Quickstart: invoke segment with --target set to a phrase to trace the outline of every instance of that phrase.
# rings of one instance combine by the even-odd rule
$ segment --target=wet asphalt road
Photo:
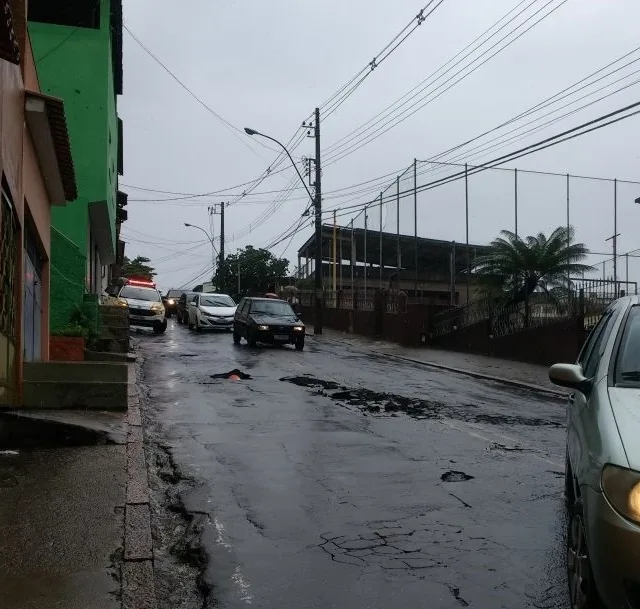
[[[155,432],[170,449],[177,468],[194,482],[184,501],[188,511],[207,515],[202,539],[209,558],[205,579],[211,586],[210,605],[227,609],[242,607],[318,609],[393,608],[562,608],[567,606],[563,561],[564,513],[562,499],[564,459],[564,406],[554,399],[459,375],[369,356],[325,337],[310,338],[303,354],[288,348],[234,346],[230,334],[197,334],[171,321],[165,336],[138,334]],[[210,377],[237,368],[253,376],[251,380],[233,382]]]

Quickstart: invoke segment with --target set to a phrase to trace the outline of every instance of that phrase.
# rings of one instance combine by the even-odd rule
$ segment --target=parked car
[[[171,318],[173,314],[177,314],[177,307],[178,301],[182,293],[182,290],[171,289],[167,293],[163,298],[163,303],[165,307],[166,318]]]
[[[269,298],[262,298],[246,297],[240,303],[236,311],[233,327],[233,335],[234,343],[239,344],[242,338],[246,339],[250,346],[255,346],[258,342],[274,344],[293,344],[298,351],[303,351],[305,342],[305,327],[288,302]]]
[[[195,328],[196,332],[204,329],[223,330],[232,331],[234,316],[236,309],[236,304],[232,298],[226,294],[212,293],[199,293],[188,304],[189,328]]]
[[[555,384],[572,389],[569,399],[565,492],[569,513],[569,525],[567,539],[567,568],[572,607],[578,609],[601,607],[631,609],[640,607],[640,441],[640,296],[620,298],[609,306],[589,335],[575,364],[556,364],[550,368],[549,377]]]
[[[152,328],[156,334],[164,333],[167,327],[167,322],[162,297],[154,282],[141,279],[124,279],[121,285],[116,284],[107,289],[107,294],[116,296],[118,303],[129,308],[129,321],[131,326]]]
[[[188,309],[188,305],[200,292],[182,292],[177,302],[176,317],[179,324],[185,324],[185,325],[189,323]]]

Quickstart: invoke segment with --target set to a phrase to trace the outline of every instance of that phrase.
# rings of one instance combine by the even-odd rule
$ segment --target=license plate
[[[288,341],[289,339],[289,335],[285,334],[275,334],[274,337],[275,340],[282,341]]]

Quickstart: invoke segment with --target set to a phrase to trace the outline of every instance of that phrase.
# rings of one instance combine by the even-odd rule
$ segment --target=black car
[[[176,314],[177,320],[179,324],[185,324],[185,325],[189,323],[189,316],[188,305],[196,296],[200,294],[199,292],[192,292],[190,291],[186,292],[182,291],[177,301],[176,310]]]
[[[255,346],[258,342],[274,344],[293,344],[298,351],[303,351],[305,340],[305,327],[288,302],[276,299],[247,297],[243,299],[238,306],[234,317],[233,338],[237,345],[244,336],[250,346]]]
[[[168,291],[166,295],[162,298],[165,309],[165,313],[167,318],[171,318],[172,315],[177,313],[178,301],[183,292],[180,290],[173,289]]]

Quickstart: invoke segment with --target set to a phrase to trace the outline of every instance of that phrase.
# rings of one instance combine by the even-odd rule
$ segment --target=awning
[[[0,59],[6,60],[16,65],[20,63],[20,51],[15,32],[10,4],[10,0],[0,0]]]
[[[66,121],[63,100],[31,91],[25,91],[25,110],[26,120],[36,152],[41,170],[52,205],[62,205],[77,198],[77,191],[74,167]]]
[[[107,201],[95,201],[89,203],[89,217],[91,234],[95,243],[97,246],[101,264],[106,265],[114,263],[116,259],[114,244],[114,238],[112,232],[115,228],[110,218]]]

